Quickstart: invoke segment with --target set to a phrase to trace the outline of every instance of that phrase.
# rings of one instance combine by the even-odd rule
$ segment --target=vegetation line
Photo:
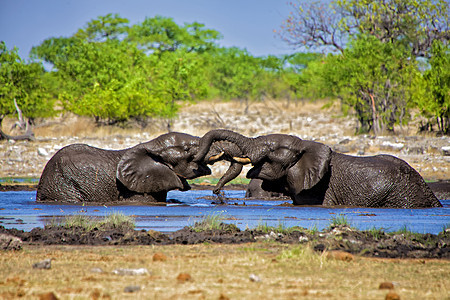
[[[354,131],[360,133],[370,132],[376,135],[394,132],[395,127],[408,123],[416,111],[425,119],[419,129],[449,134],[450,130],[450,22],[448,18],[450,7],[448,0],[428,1],[421,0],[413,1],[391,0],[369,5],[357,0],[336,1],[293,1],[288,4],[292,11],[277,33],[283,42],[302,50],[291,55],[256,57],[243,49],[219,46],[221,33],[196,22],[179,25],[172,18],[159,16],[149,17],[136,24],[130,24],[128,19],[110,13],[81,25],[76,33],[68,37],[50,37],[32,48],[29,59],[19,57],[17,48],[9,49],[4,42],[0,42],[0,139],[35,139],[31,127],[40,119],[67,112],[92,117],[99,124],[124,124],[132,119],[144,127],[154,118],[167,119],[167,130],[171,131],[171,120],[175,117],[182,102],[216,99],[240,99],[245,105],[245,112],[249,110],[249,101],[263,101],[267,99],[287,99],[294,101],[301,99],[328,99],[340,102],[343,112],[354,114],[359,122]],[[2,119],[7,116],[18,117],[17,124],[26,134],[13,137],[1,131]]]

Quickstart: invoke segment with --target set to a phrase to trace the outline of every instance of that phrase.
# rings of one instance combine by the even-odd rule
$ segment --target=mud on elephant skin
[[[263,180],[262,187],[266,190],[278,192],[282,191],[292,199],[295,205],[315,205],[320,204],[326,206],[344,205],[348,206],[371,207],[412,208],[438,207],[442,205],[425,182],[418,172],[401,159],[388,155],[379,155],[367,157],[359,157],[346,155],[332,151],[330,147],[317,142],[303,140],[294,136],[282,134],[274,134],[250,138],[229,130],[212,130],[201,138],[199,151],[194,160],[201,161],[209,150],[211,144],[217,141],[227,141],[236,144],[240,149],[243,155],[238,159],[242,163],[250,163],[254,166],[247,174],[247,178],[257,178]]]
[[[126,202],[165,202],[168,190],[178,189],[183,191],[191,189],[186,180],[211,174],[211,171],[204,162],[194,162],[193,159],[198,150],[200,138],[182,133],[168,133],[149,141],[124,150],[106,150],[97,148],[84,144],[73,144],[60,149],[48,162],[41,176],[37,189],[36,202],[63,202],[104,203],[121,201]]]

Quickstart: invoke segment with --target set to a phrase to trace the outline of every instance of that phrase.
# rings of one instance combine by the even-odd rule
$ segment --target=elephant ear
[[[174,172],[174,171],[159,158],[152,154],[150,150],[142,146],[137,146],[127,151],[122,157],[118,164],[116,175],[117,179],[126,187],[130,190],[141,193],[151,193],[183,188],[183,184],[179,177]]]
[[[331,159],[332,150],[327,146],[320,143],[309,141],[301,141],[301,155],[299,160],[291,167],[289,169],[287,173],[287,181],[292,193],[297,194],[304,190],[310,189],[318,183],[328,171]]]

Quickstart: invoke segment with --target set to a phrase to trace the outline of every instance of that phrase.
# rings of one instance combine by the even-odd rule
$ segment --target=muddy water
[[[245,190],[226,191],[226,196],[233,199],[228,201],[223,205],[213,204],[210,198],[213,193],[209,190],[193,190],[187,192],[171,191],[168,195],[169,203],[165,206],[139,206],[135,205],[117,206],[89,206],[75,205],[41,204],[35,202],[36,192],[31,191],[0,192],[0,224],[8,228],[15,228],[28,231],[35,227],[42,227],[46,224],[62,219],[66,216],[80,214],[102,217],[114,213],[121,213],[135,217],[136,229],[154,230],[165,232],[175,231],[201,220],[207,216],[219,215],[224,218],[226,223],[236,224],[240,229],[254,228],[260,224],[286,227],[299,226],[309,229],[317,228],[321,230],[329,225],[333,218],[344,216],[351,225],[361,230],[375,228],[381,228],[388,232],[406,228],[412,231],[422,233],[439,233],[446,226],[450,226],[450,200],[441,200],[444,207],[440,208],[418,209],[331,208],[317,207],[293,207],[279,206],[290,201],[284,200],[271,201],[263,200],[252,200],[244,199]]]

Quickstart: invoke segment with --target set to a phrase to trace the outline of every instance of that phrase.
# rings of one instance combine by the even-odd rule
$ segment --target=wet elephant
[[[245,197],[248,198],[258,198],[262,199],[277,198],[281,197],[283,195],[282,192],[278,192],[265,190],[263,186],[264,182],[262,179],[254,178],[252,179],[251,179],[246,189],[246,192]]]
[[[209,132],[202,137],[198,154],[194,160],[200,162],[214,141],[227,141],[236,144],[244,155],[238,158],[242,163],[247,162],[254,166],[247,174],[247,178],[257,178],[263,180],[263,189],[281,191],[292,198],[294,205],[318,205],[331,206],[338,205],[368,207],[384,207],[407,208],[440,207],[442,205],[425,182],[418,172],[401,159],[388,155],[379,155],[367,157],[359,157],[346,155],[332,151],[330,147],[317,142],[303,140],[294,136],[282,134],[274,134],[253,138],[249,138],[235,132],[227,130],[214,130]]]
[[[188,134],[180,133],[168,133],[149,141],[124,150],[106,150],[97,148],[84,144],[75,144],[67,146],[61,149],[50,159],[45,167],[38,184],[36,200],[40,202],[82,202],[103,203],[119,201],[142,202],[166,202],[167,191],[175,189],[185,191],[191,189],[186,180],[211,174],[211,171],[204,162],[194,162],[193,159],[198,150],[199,144],[199,138]]]

